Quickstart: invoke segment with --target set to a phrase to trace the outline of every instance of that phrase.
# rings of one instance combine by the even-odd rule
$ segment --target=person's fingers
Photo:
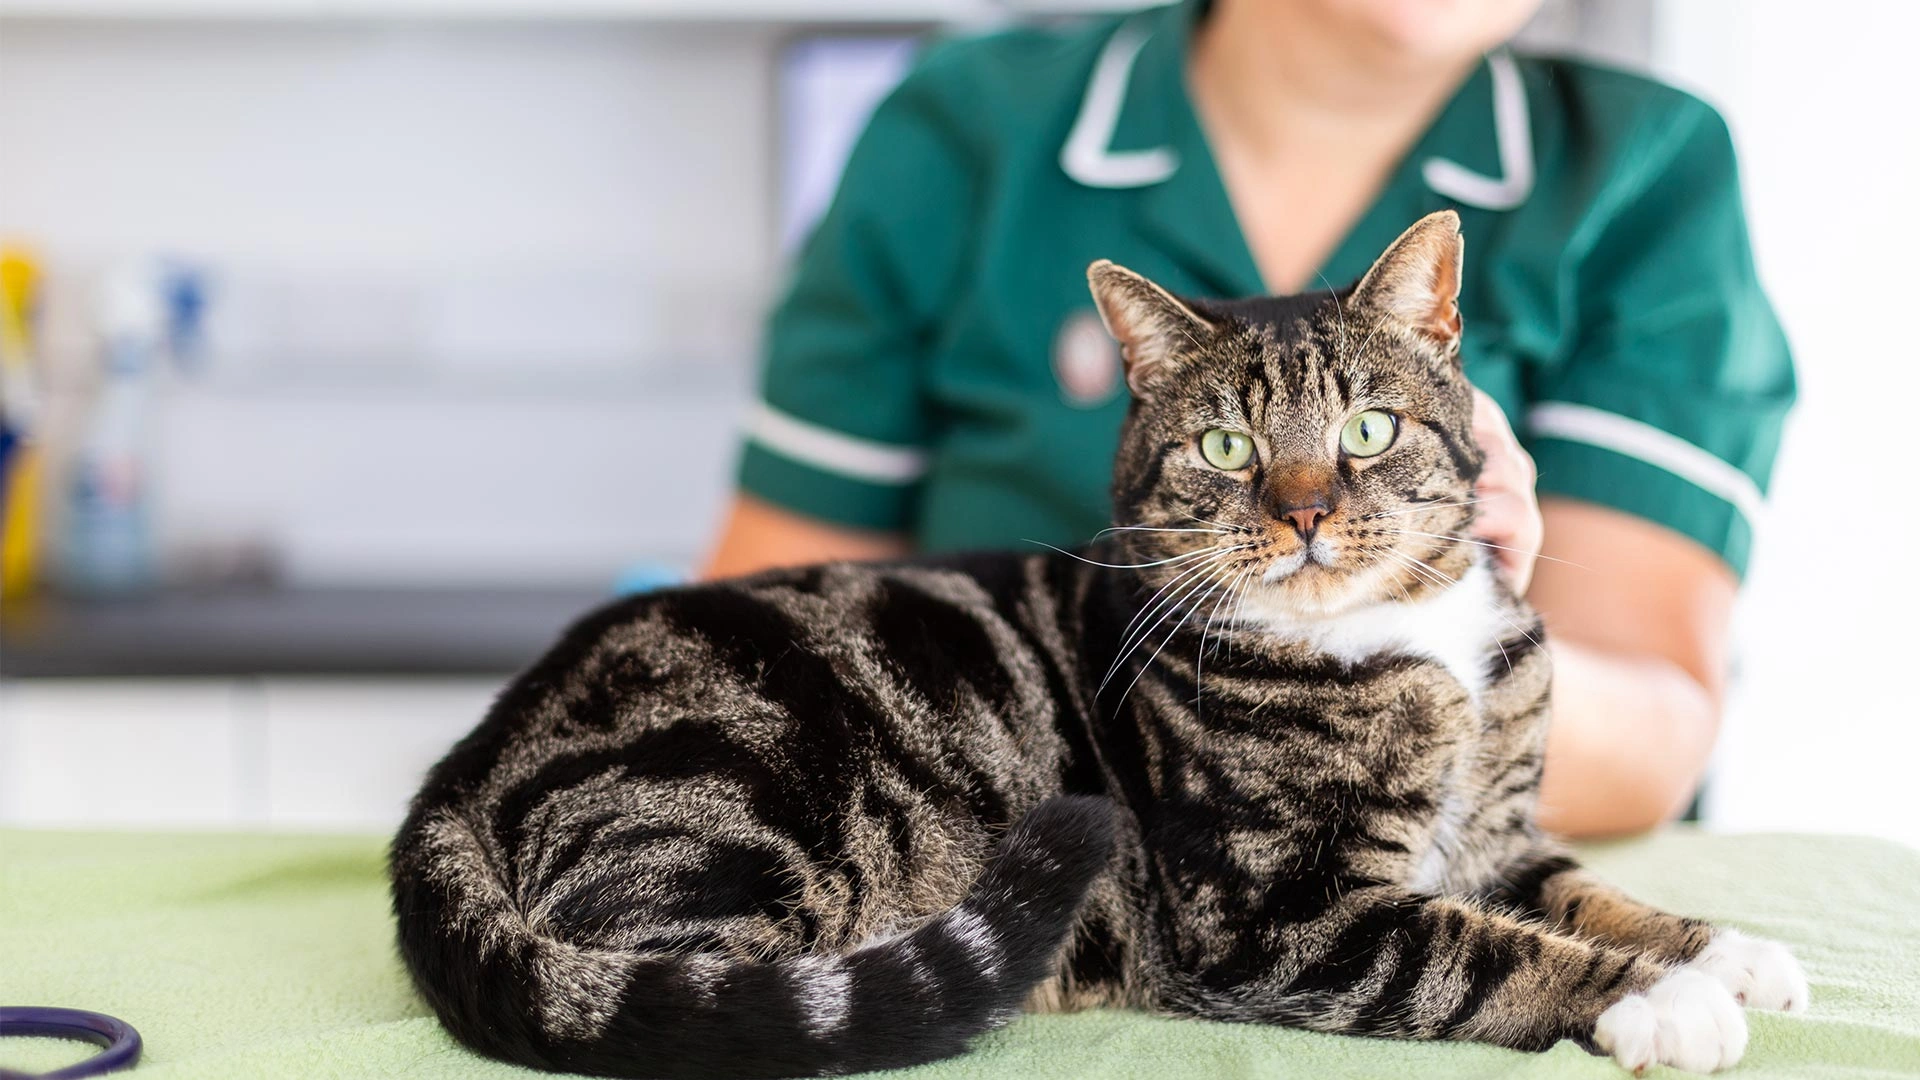
[[[1543,539],[1544,530],[1534,493],[1536,469],[1532,459],[1519,444],[1502,410],[1486,393],[1475,390],[1474,434],[1486,460],[1475,490],[1477,516],[1473,532],[1494,547],[1492,555],[1516,592],[1523,594],[1530,583],[1531,571]]]
[[[1475,537],[1497,546],[1491,553],[1502,568],[1511,573],[1520,569],[1527,556],[1520,544],[1522,528],[1519,512],[1506,508],[1515,498],[1504,492],[1484,496],[1480,506],[1482,512],[1475,521],[1473,532]]]
[[[1476,388],[1472,391],[1474,399],[1473,431],[1477,441],[1486,442],[1493,433],[1508,429],[1503,412],[1492,398],[1483,391]]]
[[[1473,430],[1476,441],[1488,458],[1489,465],[1504,469],[1511,466],[1517,461],[1524,461],[1530,469],[1531,459],[1521,447],[1503,411],[1495,401],[1483,391],[1476,389],[1473,422]]]

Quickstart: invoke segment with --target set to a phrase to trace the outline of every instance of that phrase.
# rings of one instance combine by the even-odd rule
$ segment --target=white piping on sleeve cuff
[[[1750,527],[1757,527],[1764,511],[1764,496],[1755,481],[1741,470],[1700,447],[1642,421],[1588,406],[1563,402],[1543,402],[1531,407],[1525,418],[1532,435],[1586,444],[1636,459],[1666,471],[1731,504],[1746,519]]]
[[[750,438],[764,448],[805,465],[869,483],[903,486],[920,478],[927,470],[928,455],[920,449],[874,441],[836,431],[786,414],[763,402],[758,402],[745,425]]]

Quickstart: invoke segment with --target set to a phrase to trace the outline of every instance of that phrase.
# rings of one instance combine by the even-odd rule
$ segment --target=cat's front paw
[[[1691,1072],[1706,1073],[1733,1066],[1742,1058],[1749,1037],[1743,1011],[1725,985],[1712,976],[1686,967],[1669,973],[1643,993],[1628,995],[1602,1013],[1595,1025],[1594,1042],[1621,1065],[1637,1073],[1660,1063]]]
[[[1799,963],[1785,947],[1777,942],[1751,937],[1735,930],[1722,929],[1715,932],[1707,947],[1686,966],[1719,979],[1740,1003],[1753,1008],[1801,1013],[1808,1007],[1810,995],[1806,977]]]

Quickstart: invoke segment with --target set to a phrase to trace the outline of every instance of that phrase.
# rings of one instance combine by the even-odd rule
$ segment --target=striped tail
[[[1107,865],[1115,843],[1114,806],[1103,798],[1057,797],[1038,805],[1006,834],[962,902],[909,933],[839,954],[815,954],[765,963],[704,954],[635,954],[581,947],[530,927],[487,864],[480,844],[466,828],[411,820],[394,848],[394,891],[401,952],[420,991],[456,1038],[485,1054],[540,1068],[621,1077],[678,1078],[760,1078],[822,1076],[919,1064],[962,1053],[972,1038],[1015,1017],[1031,988],[1051,975],[1088,889]]]

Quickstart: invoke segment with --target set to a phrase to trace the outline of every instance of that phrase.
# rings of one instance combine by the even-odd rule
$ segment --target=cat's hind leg
[[[1496,902],[1543,920],[1558,929],[1595,942],[1635,951],[1656,961],[1709,975],[1727,987],[1741,1004],[1755,1008],[1796,1012],[1806,1009],[1810,996],[1804,972],[1785,946],[1696,919],[1673,915],[1637,900],[1580,866],[1565,850],[1544,843],[1508,872],[1506,884],[1490,897]]]

